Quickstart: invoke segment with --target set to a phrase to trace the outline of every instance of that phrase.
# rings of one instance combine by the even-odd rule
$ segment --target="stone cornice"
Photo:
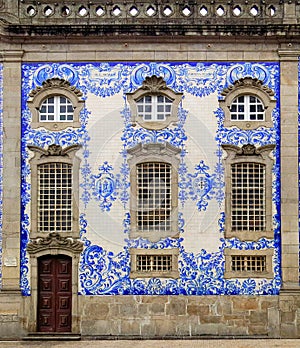
[[[72,39],[82,39],[82,36],[89,38],[97,37],[99,41],[103,37],[114,37],[119,34],[119,39],[126,35],[137,38],[142,36],[151,37],[165,36],[180,37],[221,37],[225,39],[231,38],[233,41],[238,37],[256,39],[269,38],[267,39],[275,38],[283,41],[296,39],[300,37],[300,25],[278,24],[247,24],[243,25],[231,24],[197,24],[193,25],[189,24],[167,24],[154,25],[140,24],[114,24],[100,25],[96,24],[82,25],[9,25],[2,29],[1,35],[5,41],[5,37],[16,39],[21,36],[22,40],[35,39],[40,37]]]

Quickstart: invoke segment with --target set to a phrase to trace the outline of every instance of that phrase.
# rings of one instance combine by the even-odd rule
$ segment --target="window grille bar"
[[[266,213],[265,190],[265,165],[254,163],[240,163],[231,165],[231,179],[232,191],[231,208],[232,230],[235,231],[264,231],[266,228]]]
[[[38,230],[41,232],[64,232],[72,230],[72,167],[70,164],[53,162],[39,165],[38,168]]]
[[[265,272],[266,270],[266,257],[264,254],[263,256],[251,255],[247,256],[243,255],[238,255],[240,256],[232,256],[231,259],[231,267],[232,271],[241,272]]]
[[[139,231],[163,231],[170,230],[171,226],[171,165],[165,163],[153,162],[138,164],[137,167],[137,205],[138,209],[137,214],[137,223]]]
[[[136,263],[137,271],[142,272],[167,272],[172,271],[172,255],[137,255],[136,258]]]

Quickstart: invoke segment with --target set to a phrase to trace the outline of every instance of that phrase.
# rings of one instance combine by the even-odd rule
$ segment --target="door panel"
[[[72,279],[71,275],[72,269],[72,259],[69,257],[60,255],[58,256],[49,256],[38,258],[38,327],[38,331],[43,332],[71,332],[72,287]]]

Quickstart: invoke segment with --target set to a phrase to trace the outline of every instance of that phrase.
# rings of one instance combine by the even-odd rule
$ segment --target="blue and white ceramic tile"
[[[266,144],[279,144],[280,130],[279,105],[279,65],[275,63],[148,63],[52,63],[24,64],[22,70],[22,223],[21,250],[21,286],[24,295],[30,295],[29,262],[26,247],[29,240],[30,217],[28,212],[30,203],[30,169],[27,148],[28,144],[44,147],[53,143],[63,146],[78,144],[82,145],[82,157],[80,173],[80,237],[85,247],[81,257],[79,272],[81,294],[89,295],[118,294],[174,294],[197,295],[222,294],[277,294],[280,287],[280,155],[278,146],[274,152],[275,163],[273,173],[274,239],[268,240],[263,238],[256,242],[242,242],[236,238],[224,239],[224,178],[222,143],[240,145],[251,143],[259,147]],[[180,210],[178,218],[179,239],[168,237],[156,243],[141,238],[133,240],[129,238],[130,224],[129,201],[130,174],[127,150],[139,143],[148,143],[167,142],[181,149],[178,177]],[[187,125],[190,115],[186,100],[202,101],[209,97],[214,97],[216,106],[221,91],[236,80],[248,76],[262,80],[264,84],[273,89],[278,103],[273,113],[274,127],[245,131],[235,127],[227,128],[223,126],[224,114],[218,106],[210,116],[215,125],[212,141],[212,157],[202,149],[203,157],[193,163],[189,163],[191,158]],[[55,133],[42,129],[30,129],[31,116],[26,101],[31,90],[41,85],[43,81],[55,77],[64,78],[81,90],[88,105],[91,100],[97,100],[100,106],[110,98],[124,101],[118,107],[118,116],[122,118],[122,125],[118,140],[120,145],[116,153],[102,152],[96,167],[91,158],[95,158],[95,138],[91,126],[97,116],[101,128],[101,111],[84,108],[80,115],[81,127],[77,129],[70,128]],[[132,92],[141,86],[146,76],[160,75],[174,91],[183,93],[183,101],[179,108],[178,123],[161,130],[147,130],[138,126],[133,127],[130,120],[130,109],[126,102],[126,93]],[[235,249],[274,249],[274,279],[234,279],[224,280],[224,247]],[[179,248],[179,279],[130,279],[130,261],[129,248],[162,249]],[[192,205],[199,217],[212,208],[219,215],[219,222],[212,233],[218,242],[213,251],[204,246],[195,251],[189,250],[188,244],[189,234],[187,210]],[[92,218],[115,220],[118,215],[118,248],[98,236],[90,227]]]

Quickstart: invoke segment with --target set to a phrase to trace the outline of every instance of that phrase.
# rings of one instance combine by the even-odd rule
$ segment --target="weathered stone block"
[[[140,335],[140,321],[138,320],[121,320],[120,323],[120,331],[121,335]]]
[[[192,315],[199,316],[208,315],[210,310],[208,305],[187,305],[187,313],[188,315]]]
[[[176,297],[176,298],[170,300],[170,303],[166,305],[166,314],[169,315],[186,315],[187,313],[187,309],[186,300],[182,299]]]
[[[267,313],[265,312],[261,312],[251,311],[250,314],[249,319],[251,324],[255,324],[266,325],[267,321]]]
[[[241,310],[258,310],[258,300],[257,298],[245,297],[235,297],[232,299],[233,305],[233,309],[238,311]]]

